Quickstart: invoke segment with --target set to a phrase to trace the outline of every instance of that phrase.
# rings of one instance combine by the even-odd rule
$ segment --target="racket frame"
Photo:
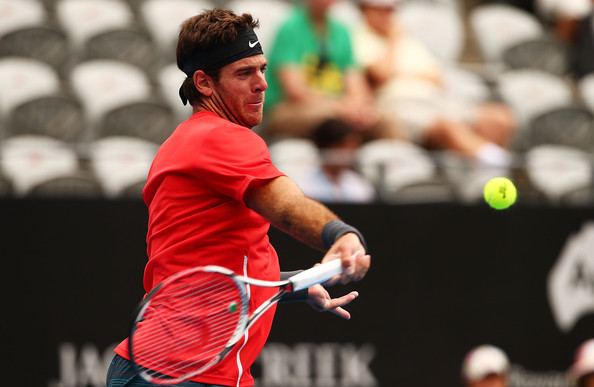
[[[131,328],[128,343],[129,356],[131,361],[141,377],[148,382],[160,385],[175,385],[186,381],[202,373],[223,359],[249,328],[248,323],[249,301],[245,285],[234,272],[226,268],[213,265],[190,268],[172,275],[153,288],[144,298],[137,307]],[[220,273],[229,277],[233,280],[241,295],[240,317],[234,332],[225,346],[212,360],[200,368],[176,378],[167,376],[163,378],[153,376],[156,371],[149,370],[137,363],[134,358],[133,341],[134,334],[136,330],[136,324],[142,320],[146,310],[150,305],[153,296],[158,293],[160,289],[168,284],[177,280],[177,279],[195,271],[212,272]]]
[[[263,314],[272,306],[282,298],[284,294],[304,289],[319,283],[325,282],[335,275],[342,273],[342,265],[339,258],[313,267],[282,281],[270,281],[260,280],[239,275],[228,269],[223,267],[212,265],[203,266],[187,269],[172,275],[156,286],[146,295],[137,308],[130,332],[128,344],[129,354],[131,360],[141,377],[148,382],[160,385],[172,385],[184,382],[202,373],[222,360],[234,346]],[[221,352],[206,364],[197,370],[189,372],[177,378],[172,377],[162,378],[152,376],[156,372],[145,369],[134,360],[133,339],[137,323],[143,320],[144,313],[150,305],[152,297],[159,292],[161,288],[183,276],[196,271],[215,272],[232,278],[241,295],[240,317],[234,332]],[[264,302],[249,315],[249,300],[246,288],[247,284],[262,287],[278,287],[279,291],[273,296]]]

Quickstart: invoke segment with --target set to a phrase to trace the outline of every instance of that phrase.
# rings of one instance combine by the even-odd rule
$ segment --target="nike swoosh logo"
[[[259,42],[260,41],[251,42],[250,40],[248,43],[250,48],[254,48]]]

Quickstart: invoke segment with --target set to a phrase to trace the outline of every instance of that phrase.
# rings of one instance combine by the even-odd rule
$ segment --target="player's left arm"
[[[251,183],[243,197],[248,206],[270,221],[273,225],[312,247],[327,252],[323,259],[323,262],[339,257],[343,262],[344,272],[340,279],[340,283],[345,283],[363,278],[370,266],[370,257],[366,253],[363,237],[357,230],[341,222],[336,214],[321,203],[305,196],[295,183],[285,176],[270,180],[258,181]]]

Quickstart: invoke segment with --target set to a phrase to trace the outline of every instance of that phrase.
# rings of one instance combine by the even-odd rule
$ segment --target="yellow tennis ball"
[[[517,196],[517,191],[513,182],[506,178],[502,177],[492,178],[489,182],[486,183],[483,193],[485,201],[493,208],[499,210],[506,209],[515,203]]]

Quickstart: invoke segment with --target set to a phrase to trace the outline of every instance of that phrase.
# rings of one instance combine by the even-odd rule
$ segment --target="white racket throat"
[[[336,259],[316,266],[310,269],[304,271],[288,279],[288,281],[292,283],[292,291],[298,291],[307,288],[316,284],[324,282],[343,272],[341,259]]]
[[[243,276],[236,275],[230,270],[216,266],[206,266],[202,268],[207,271],[214,271],[233,276],[241,282],[262,287],[280,287],[292,284],[291,291],[295,292],[326,281],[343,272],[341,259],[337,259],[313,267],[293,276],[286,280],[282,281],[270,281],[260,280]]]

